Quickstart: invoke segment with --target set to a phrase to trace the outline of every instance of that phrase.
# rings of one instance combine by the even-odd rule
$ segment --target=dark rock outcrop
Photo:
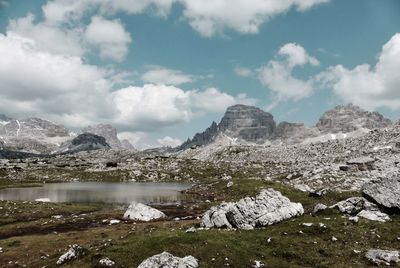
[[[100,124],[93,126],[89,126],[83,129],[82,130],[83,133],[91,133],[105,138],[106,142],[110,145],[112,149],[118,149],[116,150],[127,149],[133,149],[133,146],[126,140],[122,143],[119,139],[117,135],[117,130],[112,125],[106,124]]]
[[[83,151],[87,151],[105,149],[112,149],[106,141],[105,138],[94,134],[88,133],[84,133],[79,135],[71,141],[68,142],[62,145],[61,148],[60,152],[63,153],[73,153]]]

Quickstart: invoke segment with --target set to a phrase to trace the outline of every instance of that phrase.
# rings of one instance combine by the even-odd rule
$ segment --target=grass
[[[228,188],[226,182],[208,175],[193,191],[210,199],[211,203],[200,201],[196,205],[198,214],[221,201],[235,201],[246,196],[253,196],[265,188],[272,188],[280,191],[294,202],[301,202],[305,209],[305,215],[261,229],[250,231],[205,230],[194,233],[185,233],[186,228],[200,224],[197,220],[177,221],[164,221],[134,224],[129,222],[123,222],[112,227],[102,223],[102,219],[120,218],[123,212],[107,206],[92,204],[60,204],[4,201],[0,203],[3,208],[0,212],[0,235],[6,233],[11,234],[0,239],[0,245],[5,253],[0,253],[0,267],[7,267],[10,261],[31,267],[54,267],[59,256],[72,244],[77,243],[86,249],[86,255],[63,266],[64,267],[95,267],[101,257],[108,257],[117,263],[116,267],[135,267],[148,257],[166,251],[178,256],[194,255],[199,261],[200,267],[249,267],[257,260],[262,261],[269,267],[367,267],[372,265],[363,257],[369,248],[394,249],[400,248],[398,237],[400,233],[400,216],[391,215],[392,221],[387,223],[377,223],[361,219],[357,224],[352,223],[335,209],[329,209],[315,216],[309,214],[317,203],[329,205],[358,194],[349,192],[341,193],[329,192],[321,197],[316,198],[280,183],[256,179],[247,179],[240,175],[233,178],[233,186]],[[64,220],[56,221],[51,217],[55,215],[64,215]],[[305,222],[315,224],[310,227],[302,226]],[[323,223],[327,228],[320,227],[318,223]],[[336,237],[338,241],[333,241],[331,237]],[[354,250],[362,252],[357,254]]]

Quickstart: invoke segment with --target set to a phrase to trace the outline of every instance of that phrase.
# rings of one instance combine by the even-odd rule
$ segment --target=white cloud
[[[39,47],[52,53],[81,57],[86,53],[96,49],[100,52],[100,57],[111,59],[117,61],[122,61],[128,53],[129,45],[132,41],[130,35],[118,19],[110,20],[105,19],[100,16],[94,16],[87,26],[82,19],[85,9],[89,6],[93,8],[88,1],[58,1],[50,2],[43,7],[44,13],[44,19],[40,21],[36,21],[34,14],[29,14],[23,17],[9,21],[8,30],[16,33],[27,38],[33,39]]]
[[[294,77],[293,72],[294,68],[307,65],[308,64],[315,66],[320,65],[317,59],[309,55],[302,46],[294,43],[288,43],[280,48],[277,56],[274,60],[270,60],[267,64],[259,69],[259,78],[262,84],[264,85],[274,92],[278,101],[290,99],[295,100],[299,100],[310,95],[313,90],[313,81],[309,80],[305,81]]]
[[[375,109],[379,107],[386,107],[394,109],[400,109],[400,77],[399,73],[400,67],[400,33],[397,33],[384,45],[375,66],[371,66],[367,64],[359,65],[352,69],[348,69],[341,65],[331,67],[325,72],[317,76],[317,80],[325,82],[325,86],[332,88],[333,92],[347,102],[352,102],[365,108],[370,109]]]
[[[186,74],[181,71],[177,70],[170,69],[160,66],[150,66],[149,70],[144,73],[141,78],[144,82],[149,83],[159,84],[174,85],[176,86],[187,83],[191,83],[196,78],[192,75]]]
[[[227,28],[241,33],[250,34],[258,33],[259,29],[261,25],[275,16],[285,13],[293,8],[299,11],[305,11],[317,5],[329,2],[329,0],[284,0],[279,1],[273,0],[207,0],[203,1],[195,0],[179,0],[184,6],[184,16],[192,27],[202,35],[208,37],[223,33]]]
[[[202,90],[183,90],[177,87],[171,86],[150,84],[139,87],[132,86],[120,89],[116,88],[116,84],[124,80],[124,76],[118,77],[116,70],[105,69],[84,63],[79,57],[54,54],[43,50],[31,39],[24,38],[9,31],[6,35],[0,34],[0,82],[1,86],[0,97],[0,104],[4,111],[17,116],[39,116],[74,127],[78,127],[101,122],[112,123],[124,130],[135,131],[154,129],[190,121],[193,117],[206,112],[223,111],[227,106],[237,103],[254,102],[242,93],[235,97],[213,88]]]
[[[253,70],[249,69],[250,68],[240,67],[235,67],[234,70],[235,74],[239,75],[237,76],[246,77],[250,77],[254,76],[254,74]]]
[[[111,15],[121,11],[130,14],[137,14],[149,11],[159,16],[165,17],[169,14],[173,4],[180,4],[182,7],[184,20],[188,21],[192,28],[197,31],[203,36],[209,37],[219,34],[223,34],[226,29],[228,29],[247,34],[258,33],[260,26],[264,23],[276,16],[287,12],[292,9],[302,12],[306,11],[313,7],[331,1],[329,0],[283,0],[279,1],[275,0],[205,0],[201,1],[197,0],[102,0],[54,0],[46,4],[43,8],[44,16],[49,22],[58,24],[78,20],[85,14],[91,10],[95,10],[102,15]]]
[[[35,23],[35,16],[32,14],[28,14],[27,16],[10,21],[7,30],[13,32],[24,37],[35,40],[36,45],[42,49],[54,53],[75,56],[80,56],[84,54],[85,50],[82,44],[82,28],[76,27],[73,29],[66,29],[44,22]]]
[[[245,104],[252,105],[256,104],[257,100],[250,98],[245,94],[240,94],[236,96],[228,95],[230,94],[222,92],[215,88],[209,88],[203,91],[188,91],[187,93],[189,105],[200,110],[204,110],[214,112],[221,112],[225,111],[227,107],[236,104]]]
[[[234,97],[226,93],[224,93],[214,88],[207,89],[203,91],[193,90],[185,91],[179,88],[172,86],[147,84],[142,87],[128,87],[112,93],[112,98],[119,112],[116,122],[123,127],[128,127],[138,130],[147,130],[189,121],[197,115],[206,112],[224,111],[229,106],[238,103],[254,103],[255,101],[249,98],[244,94]]]
[[[162,147],[176,147],[182,144],[182,141],[180,139],[169,137],[171,136],[165,136],[165,137],[158,139],[157,138],[157,143]]]
[[[101,57],[105,58],[109,58],[118,61],[122,61],[128,53],[128,45],[132,42],[131,37],[129,33],[125,31],[124,27],[119,20],[107,20],[103,18],[98,16],[94,16],[86,29],[85,34],[85,39],[92,45],[100,50]]]
[[[33,40],[24,38],[8,31],[7,35],[0,34],[0,83],[2,87],[0,93],[1,105],[6,110],[13,111],[25,116],[31,114],[41,114],[51,119],[60,119],[64,122],[71,118],[79,119],[76,125],[90,123],[90,118],[111,113],[113,106],[108,104],[107,96],[110,85],[103,70],[97,67],[85,64],[77,57],[57,55],[43,51]]]
[[[135,132],[126,131],[122,132],[119,132],[118,134],[118,138],[121,140],[128,140],[135,148],[139,149],[148,148],[147,142],[144,142],[145,138],[146,140],[147,134],[144,132],[139,132],[141,131]]]

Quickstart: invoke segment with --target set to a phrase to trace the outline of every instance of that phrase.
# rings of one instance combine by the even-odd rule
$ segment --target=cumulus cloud
[[[78,20],[87,12],[94,9],[104,15],[114,14],[121,11],[130,14],[136,14],[151,11],[156,15],[165,17],[169,14],[173,4],[177,4],[181,5],[183,12],[182,16],[191,26],[195,30],[205,37],[209,37],[219,34],[223,34],[226,29],[234,30],[241,33],[250,34],[258,33],[260,26],[264,23],[276,16],[287,12],[292,9],[302,12],[306,11],[313,7],[331,1],[329,0],[287,0],[283,1],[269,0],[207,0],[203,1],[195,0],[106,0],[102,1],[94,0],[54,0],[46,4],[43,8],[44,15],[49,22],[56,23],[62,23],[73,20]]]
[[[33,14],[29,14],[24,17],[18,18],[10,21],[6,30],[14,32],[27,38],[33,39],[39,47],[53,53],[61,54],[80,57],[93,49],[97,49],[100,53],[100,57],[118,61],[122,61],[128,53],[129,45],[132,42],[130,33],[127,32],[122,24],[118,19],[110,20],[104,18],[100,16],[93,16],[89,24],[87,26],[82,18],[86,7],[91,6],[88,1],[53,1],[43,7],[44,13],[43,20],[37,20]]]
[[[295,100],[299,100],[310,95],[313,90],[313,83],[312,79],[305,81],[294,77],[293,72],[294,68],[309,65],[315,66],[319,65],[319,61],[315,58],[309,55],[303,47],[294,43],[288,43],[280,48],[276,57],[268,62],[267,65],[262,67],[258,70],[260,82],[275,93],[278,100],[286,100],[290,99]]]
[[[317,76],[317,80],[325,82],[325,86],[332,89],[334,93],[345,101],[354,103],[368,109],[375,109],[379,107],[386,107],[394,109],[400,109],[400,77],[399,73],[400,67],[400,33],[396,33],[383,47],[375,66],[371,66],[367,64],[358,65],[352,69],[348,69],[341,65],[331,67],[326,71]]]
[[[107,96],[110,85],[103,70],[94,66],[84,64],[80,58],[53,54],[42,50],[33,40],[8,32],[7,35],[0,34],[0,82],[2,89],[0,93],[1,107],[7,111],[18,111],[21,115],[34,114],[43,114],[54,119],[56,114],[60,117],[68,115],[73,118],[80,119],[75,122],[84,124],[91,123],[87,119],[112,112],[112,105],[108,105]]]
[[[74,29],[66,29],[48,23],[44,21],[35,23],[35,17],[33,14],[29,14],[24,17],[12,20],[11,19],[7,28],[8,31],[16,33],[27,38],[35,40],[36,45],[42,49],[54,53],[75,56],[81,56],[85,53],[85,49],[82,44],[82,35],[83,29],[79,27],[75,27]]]
[[[165,147],[176,147],[182,144],[182,141],[180,139],[169,137],[171,136],[165,136],[165,137],[158,139],[157,138],[157,142],[160,146]]]
[[[86,29],[85,33],[85,37],[87,41],[92,45],[100,50],[101,57],[105,58],[109,58],[113,59],[117,61],[122,61],[128,53],[128,45],[132,42],[130,34],[126,31],[120,21],[121,20],[107,20],[103,18],[98,16],[94,16]]]
[[[203,91],[193,90],[185,91],[174,86],[147,84],[141,87],[129,87],[118,90],[112,94],[113,101],[119,113],[116,121],[119,125],[132,128],[139,130],[144,130],[155,129],[163,126],[167,126],[184,122],[188,122],[197,115],[206,112],[212,112],[223,111],[229,106],[238,103],[253,103],[255,102],[244,94],[234,97],[226,93],[224,93],[214,88],[207,89]]]
[[[187,83],[192,83],[195,78],[195,76],[183,73],[182,71],[176,70],[171,69],[160,66],[149,66],[149,70],[146,71],[141,77],[142,80],[147,83],[174,85],[176,86]]]
[[[199,32],[202,36],[209,37],[222,33],[227,29],[234,30],[241,33],[250,34],[258,33],[260,26],[277,15],[283,14],[291,9],[303,12],[317,5],[329,2],[329,0],[287,0],[283,1],[267,0],[208,0],[204,1],[192,0],[179,0],[184,6],[184,18],[188,21],[192,28]]]
[[[0,83],[2,87],[0,94],[0,104],[4,111],[19,116],[34,115],[44,117],[71,126],[78,127],[101,122],[112,123],[124,130],[135,131],[152,130],[180,123],[189,121],[199,114],[206,112],[222,111],[228,106],[236,103],[249,102],[253,101],[244,94],[233,96],[213,88],[204,90],[184,90],[174,86],[150,84],[138,87],[131,86],[123,88],[116,88],[116,83],[122,78],[116,77],[115,72],[85,63],[79,57],[56,54],[45,51],[36,44],[34,40],[22,37],[9,31],[6,35],[0,34]]]

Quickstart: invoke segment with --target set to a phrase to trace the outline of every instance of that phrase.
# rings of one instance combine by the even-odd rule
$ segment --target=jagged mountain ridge
[[[203,132],[195,134],[193,138],[189,139],[178,148],[180,150],[207,145],[213,142],[222,134],[228,137],[240,140],[245,142],[256,143],[277,142],[296,143],[328,134],[341,133],[347,133],[363,129],[370,129],[387,127],[392,124],[391,120],[386,118],[378,112],[368,112],[353,104],[344,105],[340,105],[324,113],[319,120],[315,127],[308,127],[301,123],[292,123],[286,122],[276,123],[272,115],[256,107],[239,104],[228,107],[226,112],[218,125],[214,121],[212,125]]]
[[[33,118],[19,119],[11,118],[0,113],[0,149],[10,151],[31,153],[38,154],[50,154],[62,151],[66,143],[71,142],[77,135],[64,126],[44,119],[32,117]],[[104,137],[107,142],[107,146],[117,150],[127,149],[128,150],[135,150],[133,146],[126,140],[120,141],[117,136],[117,130],[110,125],[102,124],[94,126],[90,126],[82,130],[82,133],[89,133]]]

